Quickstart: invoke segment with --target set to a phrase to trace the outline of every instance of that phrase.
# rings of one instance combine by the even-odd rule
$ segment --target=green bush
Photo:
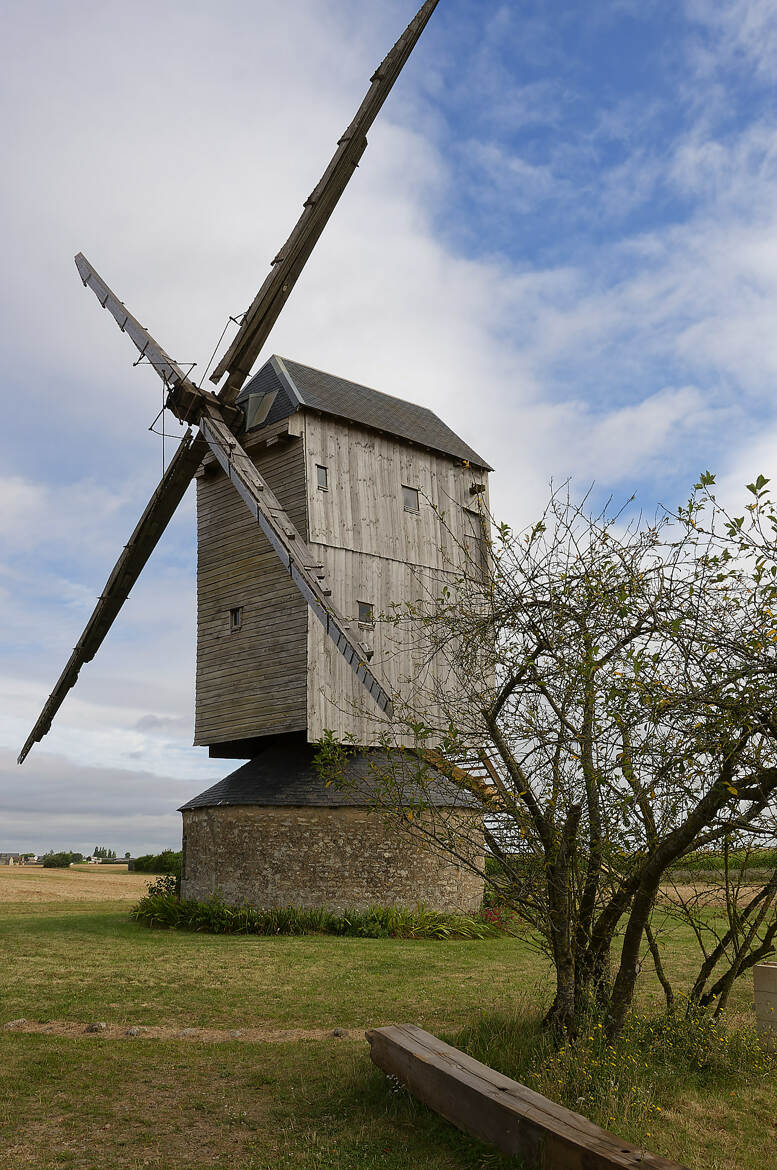
[[[493,916],[496,911],[500,912],[494,920],[502,920],[498,915],[507,916],[503,918],[504,925],[508,924],[506,919],[512,914],[511,907],[520,895],[520,890],[544,881],[544,868],[542,859],[527,851],[523,853],[508,855],[507,867],[495,855],[487,855],[485,861],[485,874],[487,879],[483,897],[483,910]]]
[[[481,939],[500,933],[493,925],[478,919],[442,913],[420,906],[413,910],[396,907],[374,906],[362,911],[348,910],[340,914],[321,908],[309,909],[287,907],[263,910],[248,906],[228,906],[217,894],[206,901],[184,900],[177,897],[164,878],[149,886],[149,892],[130,912],[133,919],[149,926],[221,934],[285,935],[326,934],[355,937],[425,939]]]
[[[169,896],[177,898],[180,896],[180,877],[173,874],[163,874],[156,878],[156,880],[148,883],[146,898],[152,897]]]
[[[65,868],[69,867],[71,863],[78,863],[83,861],[83,854],[75,852],[60,852],[58,853],[49,853],[44,856],[42,861],[43,867],[50,868]]]
[[[763,848],[748,851],[732,849],[728,855],[729,869],[734,873],[743,868],[747,870],[764,870],[777,868],[777,848]],[[725,868],[725,858],[723,853],[707,850],[701,850],[680,858],[671,868],[675,870],[694,873],[705,872],[723,873]]]
[[[753,1025],[730,1027],[724,1022],[680,1007],[673,1013],[631,1015],[619,1037],[610,1043],[605,1036],[605,1020],[594,1013],[581,1022],[576,1040],[563,1039],[542,1025],[541,1017],[532,1011],[484,1015],[450,1040],[473,1057],[598,1123],[636,1141],[651,1138],[651,1122],[677,1095],[692,1089],[722,1093],[746,1084],[754,1086],[768,1081],[777,1072],[777,1054],[763,1048]]]
[[[136,872],[155,874],[172,874],[180,878],[182,859],[182,852],[167,849],[156,855],[143,855],[135,859],[134,868]]]

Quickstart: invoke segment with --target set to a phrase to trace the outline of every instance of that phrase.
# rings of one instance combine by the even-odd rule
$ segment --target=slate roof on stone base
[[[371,805],[375,798],[375,775],[371,766],[389,762],[387,752],[366,750],[348,760],[348,790],[333,785],[327,788],[312,763],[317,749],[301,736],[290,736],[270,744],[261,754],[182,806],[178,811],[221,806],[287,806],[355,807]],[[415,799],[437,807],[476,807],[476,803],[470,795],[437,773],[438,777],[421,788],[409,781],[401,786],[404,798],[411,802]],[[408,757],[408,766],[412,773],[418,762]],[[388,766],[397,769],[397,759],[395,754]]]

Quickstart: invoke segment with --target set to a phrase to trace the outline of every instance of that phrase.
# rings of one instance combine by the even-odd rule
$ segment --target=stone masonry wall
[[[265,908],[281,906],[324,906],[337,910],[389,903],[413,908],[419,903],[447,912],[474,912],[481,904],[484,883],[470,871],[443,859],[369,810],[358,808],[224,806],[184,810],[184,840],[182,896],[202,900],[217,891],[228,904],[246,903]],[[470,819],[467,813],[447,813],[448,824],[453,816]]]

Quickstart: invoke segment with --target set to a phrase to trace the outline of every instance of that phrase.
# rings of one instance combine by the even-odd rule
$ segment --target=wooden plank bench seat
[[[675,1163],[625,1142],[582,1117],[478,1061],[414,1025],[396,1025],[366,1032],[372,1062],[405,1085],[416,1097],[460,1129],[511,1154],[520,1156],[528,1170],[688,1170]]]

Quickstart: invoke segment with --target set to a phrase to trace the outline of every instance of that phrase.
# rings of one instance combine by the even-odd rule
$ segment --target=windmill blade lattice
[[[21,764],[34,744],[45,736],[68,691],[75,685],[81,666],[93,658],[211,446],[218,459],[237,450],[232,428],[240,415],[233,403],[367,145],[366,136],[439,1],[427,0],[374,74],[371,87],[317,187],[306,202],[302,216],[272,266],[271,271],[244,318],[237,335],[210,380],[217,382],[229,375],[218,397],[197,387],[115,295],[80,252],[75,260],[83,283],[90,288],[170,389],[167,405],[181,421],[201,423],[204,430],[195,438],[188,430],[121,555],[78,642],[17,759]],[[391,699],[366,663],[365,651],[347,631],[347,624],[333,609],[318,578],[304,559],[312,556],[309,550],[299,559],[292,557],[287,565],[299,589],[383,712],[391,713]],[[273,525],[257,503],[257,519],[278,552]],[[298,533],[298,548],[307,547]]]
[[[187,431],[156,490],[112,571],[95,608],[54,689],[45,704],[18,758],[18,763],[22,763],[34,744],[42,739],[49,730],[53,719],[69,690],[75,685],[82,665],[93,658],[103,641],[146,563],[182,499],[208,448],[204,439]]]
[[[227,372],[230,376],[218,394],[224,401],[233,402],[248,375],[296,281],[367,147],[366,136],[440,0],[427,0],[371,78],[371,86],[353,120],[339,141],[337,149],[324,174],[305,204],[303,212],[285,245],[273,260],[273,267],[247,312],[239,330],[226,353],[213,372],[210,380],[217,384]]]
[[[122,332],[126,332],[138,350],[142,358],[146,359],[166,384],[171,387],[188,380],[183,370],[161,347],[111,290],[82,253],[78,253],[75,258],[75,263],[84,286],[92,289],[103,307],[111,313]]]

